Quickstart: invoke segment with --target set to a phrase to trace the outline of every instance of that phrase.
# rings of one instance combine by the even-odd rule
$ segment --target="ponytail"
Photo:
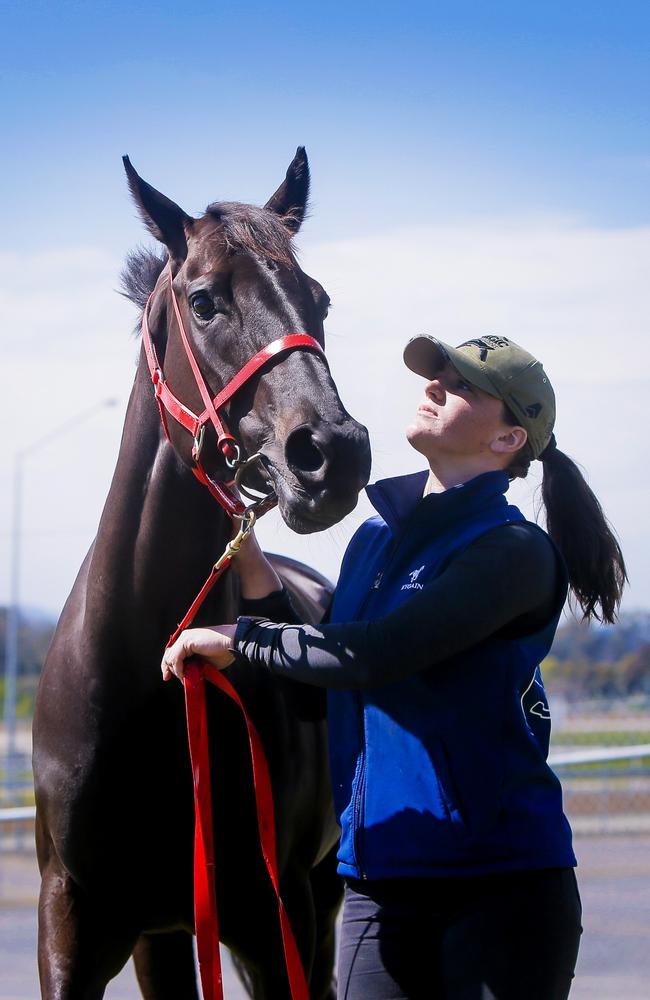
[[[542,497],[545,509],[548,533],[560,550],[567,565],[571,589],[581,608],[585,619],[595,617],[604,622],[615,623],[627,574],[621,548],[606,519],[600,503],[573,461],[556,446],[545,450],[540,457],[543,464]]]
[[[610,624],[615,622],[627,574],[624,559],[618,540],[608,523],[598,499],[590,488],[576,464],[558,448],[554,436],[539,457],[543,465],[542,498],[546,514],[547,531],[562,554],[567,567],[570,587],[585,619],[595,618]],[[511,478],[525,477],[533,457],[528,442],[515,457],[507,471]],[[519,424],[506,407],[506,420],[513,425]]]

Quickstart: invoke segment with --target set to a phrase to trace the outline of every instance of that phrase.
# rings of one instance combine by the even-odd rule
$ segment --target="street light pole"
[[[20,587],[20,550],[22,503],[22,453],[15,453],[13,462],[12,521],[10,560],[10,592],[5,625],[5,671],[4,716],[6,739],[6,779],[7,793],[12,796],[16,761],[16,712],[18,649],[19,599]]]
[[[5,668],[4,723],[6,739],[6,769],[5,784],[8,796],[13,795],[18,761],[16,738],[16,716],[19,640],[20,586],[22,522],[23,463],[25,458],[89,419],[102,409],[117,405],[117,399],[109,398],[98,403],[69,419],[41,438],[14,454],[13,464],[12,515],[10,554],[10,588],[5,630]]]

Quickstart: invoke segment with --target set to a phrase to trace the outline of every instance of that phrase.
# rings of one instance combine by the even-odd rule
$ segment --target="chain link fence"
[[[650,710],[632,711],[616,702],[579,703],[566,706],[551,699],[554,724],[551,753],[552,766],[562,781],[565,811],[572,825],[578,866],[577,874],[583,905],[583,937],[571,1000],[648,1000],[650,976],[650,790]]]
[[[589,703],[568,707],[552,704],[554,723],[550,760],[563,785],[565,811],[571,821],[574,833],[579,836],[619,834],[650,834],[650,712],[624,712],[613,707],[608,711],[596,711]]]

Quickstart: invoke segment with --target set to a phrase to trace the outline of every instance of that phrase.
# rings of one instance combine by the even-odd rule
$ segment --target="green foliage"
[[[555,746],[570,745],[574,748],[581,747],[618,747],[637,746],[641,744],[650,744],[650,730],[641,728],[618,730],[614,728],[606,728],[582,730],[571,727],[567,729],[558,728],[553,730],[553,741]],[[629,767],[629,760],[620,762]],[[608,761],[608,765],[614,765],[615,761]]]
[[[51,618],[38,614],[21,614],[19,618],[18,637],[18,676],[39,676],[56,624]],[[5,652],[5,642],[7,619],[7,608],[0,608],[0,673],[4,678],[5,666],[4,662]]]
[[[636,652],[643,645],[650,642],[650,613],[641,611],[623,613],[619,622],[614,625],[587,624],[573,619],[568,620],[557,632],[551,653],[560,661],[573,660],[584,660],[594,663],[615,663],[627,654]]]
[[[636,612],[622,616],[621,621],[613,626],[587,625],[573,621],[559,629],[551,653],[541,666],[545,683],[551,693],[560,694],[569,701],[584,699],[628,699],[636,696],[643,702],[650,699],[650,613]]]
[[[32,716],[37,683],[56,624],[51,618],[32,613],[21,615],[19,619],[18,640],[18,657],[17,702],[16,709],[18,718],[28,719]],[[0,712],[4,714],[5,676],[5,644],[7,617],[7,608],[0,608]]]

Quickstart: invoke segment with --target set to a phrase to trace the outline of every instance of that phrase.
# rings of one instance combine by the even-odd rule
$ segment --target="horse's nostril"
[[[324,455],[314,441],[311,430],[305,426],[295,430],[288,436],[285,447],[285,452],[288,465],[294,469],[304,472],[314,472],[321,468],[325,460]]]

